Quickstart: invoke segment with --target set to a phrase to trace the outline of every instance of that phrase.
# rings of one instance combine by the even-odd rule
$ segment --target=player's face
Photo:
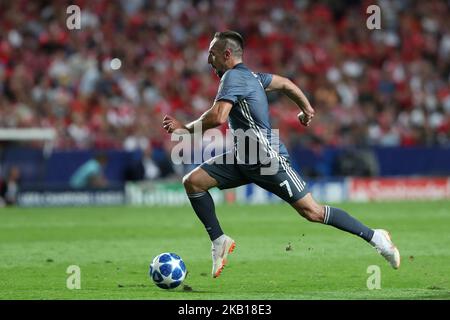
[[[217,75],[221,78],[225,72],[226,70],[224,52],[223,52],[217,48],[217,39],[216,38],[211,41],[209,48],[208,62],[212,67]]]

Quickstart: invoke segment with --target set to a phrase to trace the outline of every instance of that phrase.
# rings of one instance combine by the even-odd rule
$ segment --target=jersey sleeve
[[[272,74],[266,73],[256,73],[260,80],[263,86],[265,90],[270,84],[272,80],[273,76]]]
[[[244,89],[241,77],[239,75],[235,70],[229,70],[222,76],[219,87],[216,97],[215,101],[226,100],[230,101],[234,104],[242,93]]]

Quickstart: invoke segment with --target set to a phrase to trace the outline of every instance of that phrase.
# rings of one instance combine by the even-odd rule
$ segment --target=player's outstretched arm
[[[229,113],[232,107],[232,102],[225,100],[221,100],[215,102],[213,106],[205,112],[197,119],[187,124],[182,123],[176,119],[168,115],[165,116],[163,120],[163,127],[168,133],[172,133],[178,131],[181,133],[183,130],[187,130],[190,134],[194,132],[194,128],[199,127],[204,131],[221,125],[227,121]]]
[[[278,90],[282,92],[286,95],[298,105],[301,111],[298,115],[300,121],[303,125],[308,126],[314,116],[315,112],[311,106],[308,100],[304,94],[298,86],[293,83],[290,79],[277,75],[273,75],[272,80],[268,87],[267,86],[266,91],[271,91]]]

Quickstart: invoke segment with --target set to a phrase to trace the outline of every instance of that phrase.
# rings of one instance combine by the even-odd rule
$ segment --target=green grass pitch
[[[223,205],[216,208],[224,231],[236,240],[237,246],[221,276],[217,279],[211,278],[210,242],[203,227],[190,207],[179,207],[49,208],[30,209],[10,208],[0,210],[0,299],[215,299],[219,300],[248,299],[450,299],[450,201],[435,201],[431,202],[346,203],[338,205],[370,227],[388,229],[403,256],[400,270],[394,270],[363,240],[328,226],[310,223],[297,215],[287,204],[261,205]],[[188,274],[183,285],[170,291],[157,288],[148,277],[149,264],[154,256],[167,250],[181,255],[187,266]],[[81,290],[69,290],[66,286],[69,265],[78,265],[81,271]],[[381,288],[372,290],[367,289],[368,269],[372,265],[380,266]]]

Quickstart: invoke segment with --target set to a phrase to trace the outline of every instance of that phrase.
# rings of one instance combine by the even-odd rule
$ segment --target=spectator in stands
[[[89,160],[80,166],[74,173],[70,179],[70,186],[73,188],[102,188],[107,186],[108,182],[104,174],[104,168],[106,165],[108,160],[106,154],[100,153],[95,156],[95,158]]]
[[[146,180],[148,181],[162,179],[168,179],[175,174],[174,168],[171,161],[164,152],[160,149],[155,153],[150,142],[138,149],[142,152],[135,153],[133,158],[130,162],[125,174],[125,179],[128,181],[137,181]],[[136,149],[132,149],[130,150],[136,151]]]
[[[145,128],[143,135],[159,146],[167,142],[159,124],[164,114],[175,113],[182,119],[192,118],[194,113],[198,115],[207,109],[217,90],[215,75],[204,72],[211,30],[231,28],[239,30],[247,38],[246,55],[252,69],[288,75],[303,89],[317,111],[314,126],[306,131],[293,123],[288,103],[275,95],[271,101],[271,113],[283,140],[295,144],[303,144],[312,138],[298,139],[299,135],[315,136],[326,146],[387,146],[450,145],[450,8],[447,0],[425,1],[378,1],[382,11],[382,29],[374,31],[365,29],[367,1],[286,1],[249,0],[243,1],[193,1],[182,0],[160,1],[82,1],[80,5],[83,13],[81,30],[69,31],[65,25],[66,6],[60,1],[46,1],[40,4],[25,0],[0,2],[0,127],[55,127],[58,131],[57,148],[121,148],[130,128]],[[113,71],[110,62],[113,57],[121,57],[122,67]]]
[[[152,148],[150,144],[149,144],[145,150],[143,152],[142,162],[144,169],[144,179],[149,180],[154,180],[160,178],[162,174],[161,170],[159,167],[157,162],[153,159],[152,154]]]
[[[3,203],[7,205],[12,205],[16,204],[19,190],[20,188],[20,169],[16,166],[12,166],[9,171],[5,180],[0,183],[0,197]]]

